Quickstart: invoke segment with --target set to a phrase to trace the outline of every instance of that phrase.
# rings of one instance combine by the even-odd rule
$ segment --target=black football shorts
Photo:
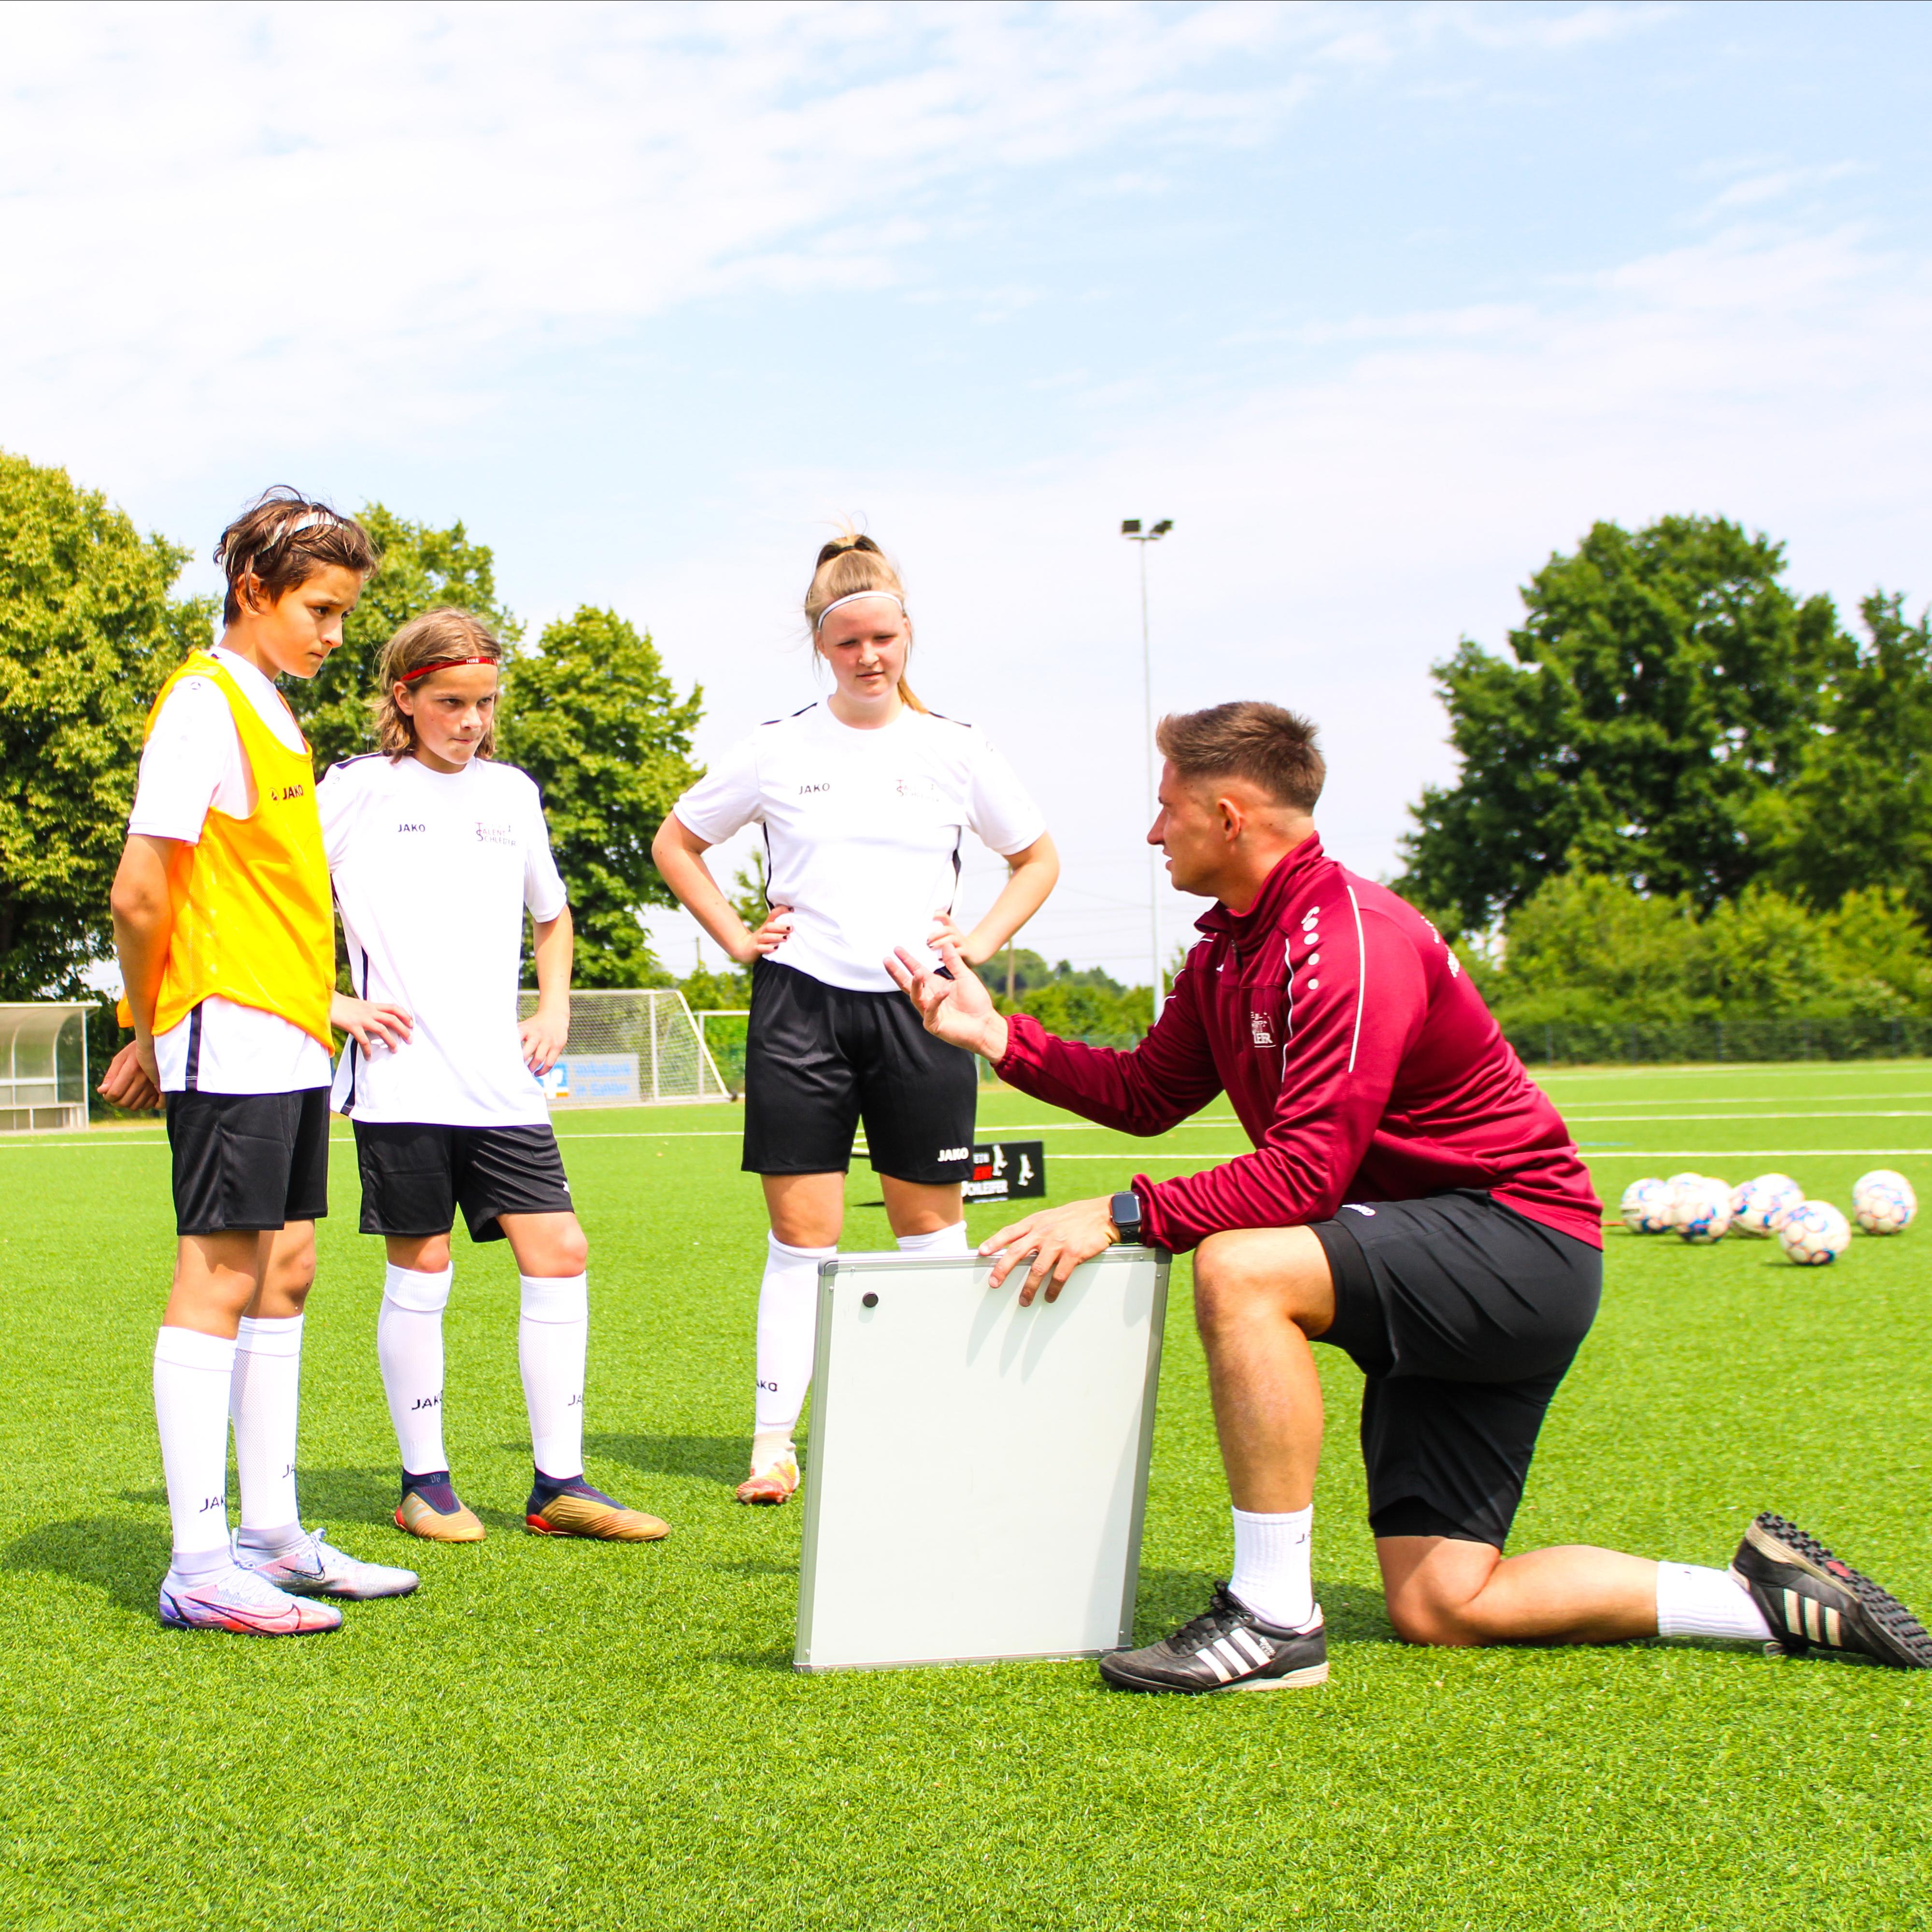
[[[179,1235],[280,1230],[287,1222],[313,1221],[326,1216],[328,1145],[328,1089],[318,1088],[266,1094],[226,1094],[194,1090],[166,1095],[166,1124],[172,1156],[173,1195]]]
[[[848,1171],[856,1126],[862,1118],[872,1168],[896,1179],[927,1185],[962,1182],[971,1176],[977,1078],[973,1054],[932,1036],[904,994],[840,988],[763,957],[754,965],[746,1057],[742,1170],[765,1175]]]
[[[1498,1204],[1486,1191],[1466,1190],[1418,1200],[1346,1205],[1334,1220],[1312,1226],[1329,1261],[1337,1307],[1334,1324],[1319,1340],[1346,1351],[1367,1376],[1360,1424],[1372,1529],[1377,1536],[1436,1535],[1504,1546],[1547,1407],[1595,1316],[1603,1280],[1601,1250]]]
[[[574,1204],[553,1130],[548,1124],[500,1128],[464,1128],[434,1124],[370,1123],[352,1120],[362,1190],[362,1232],[416,1238],[449,1232],[459,1205],[473,1242],[505,1238],[498,1217],[504,1214],[572,1213]]]

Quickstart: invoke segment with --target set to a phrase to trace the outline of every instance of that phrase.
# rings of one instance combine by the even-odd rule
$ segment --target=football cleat
[[[191,1582],[179,1578],[171,1570],[160,1586],[158,1618],[164,1627],[185,1629],[218,1629],[266,1636],[322,1634],[339,1628],[342,1613],[332,1606],[305,1602],[274,1587],[256,1571],[236,1565],[212,1577]]]
[[[657,1540],[669,1534],[670,1525],[652,1515],[626,1508],[581,1480],[575,1485],[548,1493],[534,1489],[526,1504],[526,1525],[532,1532],[541,1534],[632,1542]]]
[[[398,1526],[410,1534],[426,1540],[456,1543],[471,1543],[483,1540],[487,1532],[480,1520],[445,1486],[440,1486],[454,1504],[453,1510],[441,1510],[430,1496],[414,1488],[405,1490],[394,1516]]]
[[[774,1506],[786,1503],[797,1490],[800,1484],[800,1473],[795,1459],[788,1459],[770,1464],[762,1470],[756,1470],[736,1488],[736,1498],[742,1504]]]
[[[1775,1643],[1789,1655],[1802,1655],[1812,1649],[1862,1654],[1898,1669],[1932,1669],[1932,1637],[1904,1606],[1868,1578],[1836,1558],[1826,1546],[1780,1515],[1762,1512],[1750,1525],[1730,1568],[1731,1576],[1749,1593],[1773,1630]]]
[[[322,1595],[359,1600],[404,1595],[413,1592],[420,1582],[417,1573],[406,1569],[359,1561],[326,1543],[325,1529],[320,1526],[292,1550],[271,1556],[244,1551],[236,1544],[236,1563],[280,1591],[303,1596]]]
[[[1117,1652],[1100,1659],[1099,1667],[1102,1679],[1116,1688],[1134,1691],[1192,1694],[1312,1687],[1328,1681],[1325,1632],[1318,1606],[1312,1628],[1293,1631],[1268,1624],[1251,1612],[1223,1583],[1218,1583],[1210,1608],[1164,1640],[1141,1648]]]

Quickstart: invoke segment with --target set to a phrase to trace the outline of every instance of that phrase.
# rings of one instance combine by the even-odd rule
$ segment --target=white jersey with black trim
[[[518,1037],[518,992],[526,909],[539,924],[558,916],[566,904],[535,783],[520,769],[478,758],[458,773],[437,773],[412,756],[394,760],[376,753],[332,766],[316,790],[326,848],[356,994],[401,1006],[413,1017],[412,1037],[401,1049],[365,1053],[352,1041],[339,1057],[331,1104],[358,1120],[482,1128],[543,1124],[549,1116],[542,1086],[524,1064]]]
[[[976,728],[906,707],[890,725],[866,730],[842,724],[823,701],[760,727],[732,748],[675,805],[675,815],[697,837],[715,845],[753,822],[765,829],[770,902],[790,908],[791,933],[770,957],[829,985],[870,992],[894,989],[882,960],[896,946],[922,956],[933,914],[956,907],[962,833],[969,829],[1002,856],[1023,850],[1046,831],[1045,819],[1004,758]]]

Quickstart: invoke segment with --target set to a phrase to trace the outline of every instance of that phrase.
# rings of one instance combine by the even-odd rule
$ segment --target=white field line
[[[1776,1105],[1790,1097],[1784,1095],[1764,1096],[1761,1101],[1747,1095],[1727,1094],[1718,1096],[1703,1095],[1678,1100],[1660,1098],[1648,1104],[1666,1107],[1708,1104],[1715,1100],[1728,1105],[1743,1106]],[[1814,1101],[1861,1100],[1874,1103],[1919,1098],[1932,1099],[1932,1090],[1905,1090],[1894,1093],[1837,1093],[1813,1095]],[[1601,1102],[1580,1101],[1573,1104],[1582,1107],[1618,1104],[1607,1100]]]

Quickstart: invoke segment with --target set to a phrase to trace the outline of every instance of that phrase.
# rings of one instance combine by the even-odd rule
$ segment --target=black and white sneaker
[[[1270,1625],[1255,1616],[1222,1583],[1217,1583],[1210,1607],[1166,1638],[1150,1646],[1112,1653],[1100,1660],[1102,1678],[1116,1688],[1135,1691],[1200,1694],[1223,1690],[1262,1690],[1320,1685],[1328,1678],[1324,1629],[1318,1606],[1312,1628],[1298,1632]]]
[[[1893,1668],[1932,1670],[1932,1637],[1904,1605],[1868,1577],[1838,1559],[1825,1546],[1780,1515],[1762,1512],[1750,1523],[1730,1568],[1730,1574],[1748,1592],[1774,1632],[1775,1642],[1788,1655],[1802,1655],[1811,1649],[1864,1654]]]

